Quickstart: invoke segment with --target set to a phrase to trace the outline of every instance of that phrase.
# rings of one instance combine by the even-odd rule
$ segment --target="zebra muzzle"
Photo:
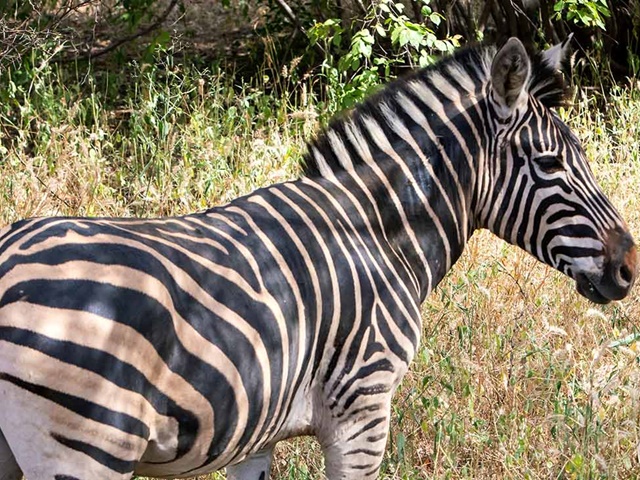
[[[616,228],[609,232],[606,244],[606,257],[603,267],[602,275],[596,279],[587,274],[576,274],[577,291],[582,295],[595,303],[604,304],[625,298],[629,293],[635,281],[637,270],[637,253],[635,244],[629,232],[621,228]]]

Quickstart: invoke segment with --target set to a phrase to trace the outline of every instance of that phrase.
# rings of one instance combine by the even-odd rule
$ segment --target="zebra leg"
[[[227,476],[228,480],[268,480],[271,466],[273,449],[269,448],[253,454],[237,464],[227,467]]]
[[[22,472],[2,432],[0,430],[0,480],[20,480],[22,477]]]
[[[361,412],[354,411],[351,415],[334,423],[335,427],[332,434],[319,436],[320,442],[323,448],[325,456],[326,476],[328,480],[338,480],[377,479],[383,458],[389,429],[390,407],[390,402],[386,402],[386,406],[378,408],[374,406]]]

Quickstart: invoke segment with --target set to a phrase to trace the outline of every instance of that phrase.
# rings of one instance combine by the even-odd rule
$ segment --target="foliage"
[[[0,35],[4,39],[0,46],[0,58],[6,63],[20,63],[20,57],[29,57],[33,51],[42,48],[44,44],[55,44],[61,60],[66,61],[92,58],[114,50],[117,56],[120,52],[118,47],[146,34],[146,48],[138,49],[142,58],[149,60],[153,52],[159,48],[169,45],[171,38],[168,32],[159,27],[176,5],[183,7],[182,0],[170,0],[161,13],[156,12],[158,5],[164,3],[157,0],[34,0],[27,2],[10,0],[5,3],[0,2]],[[95,36],[97,30],[106,30],[119,38],[108,38],[102,50],[95,46],[101,43]],[[85,18],[79,23],[64,24],[72,17]],[[98,28],[101,23],[104,28]]]
[[[153,10],[152,8],[157,1],[158,0],[119,0],[116,4],[116,8],[121,6],[122,10],[119,16],[119,20],[127,23],[132,29],[138,26],[140,22],[151,17]]]
[[[263,84],[246,82],[238,86],[217,68],[203,69],[175,65],[171,52],[158,51],[153,64],[130,63],[116,73],[69,69],[51,62],[48,53],[33,51],[33,60],[18,68],[5,71],[0,84],[0,168],[2,172],[0,210],[4,224],[21,217],[52,214],[123,215],[166,215],[179,212],[200,210],[220,201],[228,200],[261,184],[287,179],[296,171],[304,136],[309,135],[314,115],[291,120],[287,115],[296,105],[268,94]],[[301,83],[290,90],[309,88]],[[300,139],[295,142],[288,140],[294,136]]]
[[[572,32],[576,34],[573,44],[615,66],[614,75],[617,80],[634,74],[640,54],[640,0],[555,0],[520,1],[496,0],[481,2],[469,0],[348,0],[337,2],[330,0],[224,0],[214,6],[218,9],[227,8],[229,17],[242,18],[250,27],[239,41],[245,50],[242,55],[228,55],[224,27],[212,26],[213,31],[220,29],[220,41],[213,51],[201,52],[195,41],[189,46],[190,25],[177,34],[174,22],[171,29],[162,25],[167,5],[173,5],[176,0],[34,0],[28,2],[10,0],[0,4],[0,31],[3,38],[0,53],[5,60],[29,51],[29,43],[54,33],[61,36],[64,46],[58,55],[67,58],[85,58],[101,52],[98,45],[105,45],[114,54],[109,58],[123,64],[130,60],[153,62],[155,52],[179,40],[189,52],[204,53],[207,58],[226,56],[235,67],[244,60],[243,71],[254,73],[266,42],[271,42],[273,57],[281,60],[280,68],[294,58],[299,58],[299,76],[319,70],[326,88],[325,95],[331,111],[352,105],[382,82],[394,77],[407,67],[427,65],[437,55],[449,51],[462,42],[481,38],[490,42],[512,35],[541,46],[556,43]],[[85,15],[85,26],[79,30],[74,23],[65,23],[80,10],[96,13]],[[199,4],[187,0],[177,0],[184,14]],[[601,82],[601,78],[590,78],[593,84]]]
[[[605,19],[611,16],[610,10],[606,0],[558,0],[554,6],[554,11],[557,18],[566,18],[567,20],[585,27],[596,27],[602,30],[606,30]]]
[[[138,26],[142,21],[147,20],[155,13],[155,8],[159,4],[159,0],[88,0],[84,1],[74,0],[32,0],[28,1],[18,0],[8,0],[0,4],[0,17],[22,20],[30,19],[40,24],[40,28],[46,28],[58,22],[60,18],[68,15],[72,12],[82,8],[89,8],[107,10],[114,13],[110,21],[124,22],[132,29]]]
[[[320,45],[325,55],[321,70],[327,81],[331,103],[337,105],[338,109],[348,107],[363,99],[371,90],[381,83],[393,78],[395,70],[403,66],[422,67],[432,63],[438,54],[452,52],[460,43],[460,36],[456,35],[438,38],[434,30],[442,21],[442,15],[432,10],[429,0],[414,0],[419,6],[424,22],[420,23],[411,20],[404,12],[406,8],[404,4],[393,0],[376,0],[371,2],[365,16],[347,26],[341,19],[333,18],[315,24],[309,31],[311,46]]]

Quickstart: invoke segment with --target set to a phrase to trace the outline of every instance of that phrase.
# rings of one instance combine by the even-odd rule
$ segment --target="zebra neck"
[[[469,200],[444,173],[445,167],[441,162],[425,163],[424,159],[414,159],[406,162],[406,168],[395,168],[393,173],[389,175],[391,190],[380,188],[380,209],[384,212],[385,222],[392,243],[406,260],[408,266],[419,283],[419,302],[421,303],[446,274],[462,253],[472,230],[468,210]],[[396,194],[396,201],[389,200]]]
[[[441,124],[432,127],[433,135],[426,135],[424,129],[404,123],[400,117],[387,113],[384,123],[373,118],[361,118],[359,124],[346,122],[327,131],[324,139],[312,146],[310,152],[321,171],[323,179],[340,186],[340,197],[347,192],[361,205],[366,205],[359,215],[366,215],[366,222],[375,226],[403,260],[404,267],[417,285],[420,302],[436,286],[460,255],[473,231],[473,217],[470,212],[473,207],[476,178],[473,157],[482,157],[479,144],[472,146],[449,140],[443,143],[443,134]],[[341,168],[330,168],[335,161]],[[463,139],[467,132],[458,132]],[[393,135],[388,128],[400,133]]]
[[[439,282],[461,254],[470,233],[467,224],[469,217],[463,209],[467,203],[464,199],[456,198],[444,181],[435,177],[441,167],[436,165],[431,175],[421,162],[414,161],[398,163],[387,160],[335,173],[327,178],[305,179],[305,183],[317,185],[333,200],[336,215],[344,218],[349,230],[359,237],[364,245],[381,251],[384,256],[390,259],[407,283],[414,285],[415,301],[420,303]]]

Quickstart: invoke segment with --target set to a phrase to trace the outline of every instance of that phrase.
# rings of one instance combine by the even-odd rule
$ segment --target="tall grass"
[[[27,72],[7,72],[8,86],[0,91],[0,152],[3,160],[0,166],[2,201],[0,215],[4,223],[26,216],[54,215],[93,215],[150,216],[175,214],[198,210],[224,202],[263,185],[284,180],[296,175],[304,141],[315,127],[315,112],[307,108],[304,84],[291,88],[293,98],[300,97],[304,104],[298,105],[270,95],[262,77],[255,83],[244,82],[238,85],[217,69],[185,69],[166,57],[156,65],[127,64],[124,72],[64,70],[55,65],[27,68]]]
[[[570,281],[484,231],[476,233],[460,261],[424,305],[424,332],[420,352],[394,398],[391,434],[383,467],[383,478],[406,479],[572,478],[632,478],[640,472],[640,364],[639,297],[636,291],[625,301],[598,308],[577,295]],[[265,185],[296,176],[305,141],[316,128],[317,121],[331,106],[319,106],[306,82],[287,84],[287,97],[267,93],[275,82],[287,82],[286,72],[252,83],[235,82],[217,69],[198,69],[174,64],[169,56],[154,66],[129,64],[123,74],[56,67],[43,56],[21,71],[6,71],[0,93],[0,217],[3,225],[23,217],[46,215],[149,216],[179,214],[204,209]],[[592,97],[578,92],[573,108],[562,113],[583,141],[597,176],[638,237],[640,228],[640,94],[636,84],[610,91],[606,110],[594,109]],[[318,444],[308,438],[281,443],[274,463],[275,479],[321,479],[322,458]],[[222,473],[207,478],[222,479]]]

